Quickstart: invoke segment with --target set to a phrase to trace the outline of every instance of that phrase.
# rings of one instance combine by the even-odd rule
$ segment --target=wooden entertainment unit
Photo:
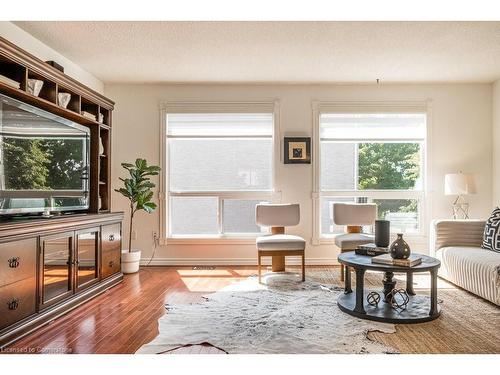
[[[13,218],[0,220],[0,349],[122,281],[121,264],[121,229],[123,214],[110,212],[111,172],[111,133],[114,102],[4,39],[0,37],[0,75],[8,79],[0,79],[0,93],[25,103],[89,128],[90,138],[89,208],[86,212],[57,216],[50,218]],[[44,82],[41,90],[36,96],[28,88],[28,83],[32,78]],[[70,99],[66,108],[59,105],[58,97],[60,93],[70,94]]]

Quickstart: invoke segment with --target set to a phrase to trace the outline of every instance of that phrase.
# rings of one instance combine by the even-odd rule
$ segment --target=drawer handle
[[[14,299],[8,302],[7,301],[8,309],[11,310],[16,310],[19,306],[19,299]]]
[[[110,235],[109,236],[109,241],[112,242],[115,240],[115,236],[112,234]]]
[[[20,257],[14,257],[9,259],[8,258],[9,267],[12,268],[17,268],[20,264]]]
[[[108,267],[113,267],[114,265],[114,261],[109,261],[108,265],[110,266]]]

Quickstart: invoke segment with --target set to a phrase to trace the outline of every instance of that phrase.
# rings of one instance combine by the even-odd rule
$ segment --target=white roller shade
[[[263,137],[272,137],[273,131],[273,114],[269,113],[262,114],[256,113],[243,114],[223,113],[219,113],[199,114],[201,113],[189,114],[180,113],[178,114],[167,114],[167,135],[175,137],[212,136],[212,137],[221,136],[250,137],[254,136]]]
[[[426,133],[426,116],[424,113],[414,114],[395,114],[391,113],[383,114],[354,113],[352,114],[330,113],[323,113],[320,118],[320,138],[323,140],[358,140],[362,141],[377,140],[424,140]]]

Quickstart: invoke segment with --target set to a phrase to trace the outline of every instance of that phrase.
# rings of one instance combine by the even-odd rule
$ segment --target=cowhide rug
[[[290,274],[272,274],[262,280],[266,285],[259,284],[257,278],[252,276],[207,296],[203,302],[183,305],[167,306],[167,313],[159,319],[159,335],[151,342],[141,347],[137,353],[164,353],[182,346],[208,343],[228,353],[252,354],[321,353],[329,354],[368,353],[395,353],[393,349],[367,338],[368,331],[395,332],[395,325],[358,319],[340,311],[336,303],[337,297],[344,291],[337,287],[320,284],[312,281],[300,282],[299,276]]]

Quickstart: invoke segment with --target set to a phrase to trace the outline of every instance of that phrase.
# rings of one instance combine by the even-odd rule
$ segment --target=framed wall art
[[[311,137],[284,137],[284,164],[311,164]]]

